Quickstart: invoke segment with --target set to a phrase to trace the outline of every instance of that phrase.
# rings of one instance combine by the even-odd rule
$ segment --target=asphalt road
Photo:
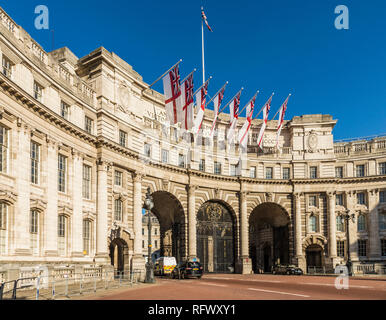
[[[217,274],[203,275],[201,280],[195,279],[176,280],[165,278],[156,278],[157,283],[153,285],[142,285],[137,288],[122,289],[118,292],[111,292],[96,296],[90,296],[83,298],[89,300],[386,300],[386,280],[349,279],[348,289],[337,289],[335,285],[335,277],[317,276],[260,275]]]

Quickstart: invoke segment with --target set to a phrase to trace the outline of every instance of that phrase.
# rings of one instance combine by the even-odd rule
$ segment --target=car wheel
[[[290,275],[290,271],[287,271],[286,274],[289,275]]]
[[[275,275],[276,273],[275,269],[274,271],[273,269],[272,274]]]

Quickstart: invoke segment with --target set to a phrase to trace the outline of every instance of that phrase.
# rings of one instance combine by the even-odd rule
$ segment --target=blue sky
[[[274,93],[271,118],[288,94],[292,93],[287,112],[286,120],[298,115],[319,113],[330,114],[339,121],[334,130],[335,139],[362,137],[386,133],[386,0],[361,0],[263,0],[213,1],[150,0],[144,1],[104,0],[28,1],[8,0],[0,4],[14,20],[48,51],[52,49],[52,28],[55,36],[54,49],[67,45],[79,58],[102,46],[126,60],[149,84],[179,59],[183,59],[180,69],[183,77],[196,67],[195,84],[201,84],[201,27],[200,8],[203,4],[213,34],[205,30],[206,54],[206,74],[213,76],[208,92],[213,95],[225,81],[229,81],[225,97],[226,102],[243,86],[241,105],[246,104],[256,90],[261,90],[255,104],[260,108],[272,92]],[[34,28],[35,7],[41,4],[47,5],[50,15],[50,31],[38,30]],[[349,30],[337,30],[334,25],[335,17],[335,7],[342,4],[349,8]],[[163,92],[161,81],[154,88]]]

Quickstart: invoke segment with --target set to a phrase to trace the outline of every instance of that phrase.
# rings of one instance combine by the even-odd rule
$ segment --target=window
[[[67,159],[66,157],[60,154],[58,156],[58,191],[62,192],[66,192],[66,175]]]
[[[38,184],[39,182],[39,173],[40,153],[40,145],[32,141],[31,142],[31,182],[34,184]]]
[[[158,242],[156,239],[154,242],[154,246],[157,250],[158,246]]]
[[[343,194],[336,194],[336,205],[343,206]]]
[[[127,133],[121,130],[119,130],[119,144],[124,147],[126,147],[127,139]]]
[[[30,247],[34,255],[38,254],[38,249],[39,245],[38,241],[39,239],[38,235],[39,225],[39,213],[35,210],[31,210],[30,215]]]
[[[7,172],[8,156],[8,129],[0,125],[0,172],[4,172],[5,173]]]
[[[365,166],[363,165],[357,165],[356,168],[356,177],[361,177],[365,176]]]
[[[250,178],[256,178],[256,168],[257,167],[254,166],[250,167]]]
[[[358,256],[363,257],[367,256],[367,252],[366,248],[367,242],[366,240],[358,240]]]
[[[357,193],[357,204],[360,204],[365,205],[365,193],[361,192],[359,193]]]
[[[316,207],[316,196],[309,196],[309,206],[312,207]]]
[[[316,216],[312,215],[311,217],[310,215],[309,222],[309,226],[310,232],[316,232],[317,230],[317,220]]]
[[[271,167],[267,167],[266,170],[266,179],[272,179],[273,177],[273,168]]]
[[[179,154],[178,166],[181,167],[183,167],[184,169],[185,165],[185,156],[183,154]]]
[[[365,217],[363,214],[360,214],[358,217],[357,230],[360,231],[365,231],[366,228]]]
[[[336,217],[336,228],[338,232],[344,232],[344,221],[343,217],[339,215],[339,216]]]
[[[91,197],[91,167],[87,165],[84,164],[83,167],[83,198],[88,199],[92,198]]]
[[[313,179],[317,178],[317,167],[315,166],[311,167],[310,168],[310,178]]]
[[[335,177],[338,178],[343,178],[343,167],[336,167],[335,170]]]
[[[382,230],[386,230],[386,213],[379,213],[379,229]]]
[[[221,163],[217,162],[214,162],[214,174],[221,174]]]
[[[93,120],[90,118],[86,116],[85,117],[85,131],[86,131],[90,134],[94,133],[93,132]]]
[[[386,201],[386,191],[380,191],[379,194],[379,202],[381,203],[385,203]]]
[[[142,248],[146,247],[144,245],[145,241],[143,239],[142,242]]]
[[[283,179],[290,179],[290,168],[283,168]]]
[[[337,253],[338,257],[344,257],[345,255],[345,242],[343,241],[337,241]]]
[[[142,228],[142,235],[144,235],[144,228]]]
[[[65,255],[66,251],[66,230],[67,218],[63,215],[59,215],[58,220],[58,247],[59,255]]]
[[[63,118],[67,120],[69,119],[69,105],[63,101],[61,101],[61,113],[60,113]]]
[[[7,237],[7,214],[8,208],[6,204],[4,203],[0,203],[0,254],[4,254],[6,253]]]
[[[205,171],[205,159],[200,159],[199,166],[199,170],[201,171]]]
[[[158,232],[156,227],[154,230],[154,234],[157,235],[157,231]]]
[[[236,176],[236,165],[232,164],[230,166],[230,175],[232,176]]]
[[[162,163],[168,163],[169,159],[169,151],[164,149],[162,149],[162,153],[161,157]]]
[[[114,177],[114,184],[117,186],[122,186],[122,179],[123,173],[119,171],[115,170]]]
[[[12,63],[8,58],[3,55],[2,60],[3,73],[6,77],[11,78],[12,72],[12,68],[13,64]]]
[[[85,255],[89,255],[90,254],[91,244],[91,221],[89,220],[83,220],[83,252]]]
[[[379,174],[382,175],[386,175],[386,162],[382,162],[384,163],[379,163]]]
[[[151,145],[147,143],[145,143],[144,146],[144,155],[147,157],[151,157]]]
[[[38,232],[38,212],[35,210],[31,210],[30,228],[30,233],[35,234],[39,233]]]
[[[122,201],[119,199],[115,199],[114,214],[115,212],[114,219],[118,221],[122,221]]]
[[[42,99],[42,95],[43,87],[36,82],[34,82],[34,98],[39,101],[43,100]]]
[[[382,256],[386,256],[386,239],[381,239],[381,254]]]

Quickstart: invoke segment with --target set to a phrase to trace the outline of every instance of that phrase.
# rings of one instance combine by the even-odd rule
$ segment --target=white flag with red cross
[[[247,117],[245,122],[243,126],[239,131],[238,138],[239,143],[244,149],[247,147],[248,139],[248,133],[250,129],[251,126],[254,109],[256,97],[257,93],[251,100],[248,104],[246,108],[246,115]]]
[[[175,124],[179,121],[178,118],[178,114],[181,113],[181,108],[180,99],[181,93],[180,82],[179,65],[177,64],[174,68],[169,71],[163,78],[163,83],[165,99],[165,104],[167,117],[171,124]]]
[[[222,103],[224,95],[226,84],[220,90],[214,99],[214,117],[211,129],[210,135],[210,139],[213,139],[215,125],[219,114],[220,107]]]
[[[261,128],[259,134],[257,141],[258,142],[258,146],[262,149],[262,143],[265,130],[267,125],[268,117],[271,105],[273,94],[272,94],[268,101],[266,103],[263,108],[263,123]]]
[[[227,139],[229,144],[231,142],[234,136],[235,129],[237,124],[239,107],[240,103],[240,100],[241,90],[232,101],[230,105],[230,128],[228,132]]]
[[[207,19],[207,18],[204,12],[203,8],[201,8],[202,18],[207,27],[210,32],[214,32],[213,31],[209,25]]]
[[[289,98],[292,95],[290,94],[285,101],[282,106],[281,106],[279,115],[277,132],[276,143],[276,147],[279,148],[278,146],[280,134],[283,126],[284,119],[285,113],[287,109],[287,106]]]
[[[197,135],[201,128],[203,120],[206,103],[207,91],[209,80],[209,78],[205,83],[198,91],[196,95],[196,105],[199,109],[194,123],[195,132],[193,133]]]
[[[178,120],[181,124],[181,128],[185,130],[190,130],[193,126],[194,115],[193,108],[194,103],[193,94],[194,94],[193,87],[193,71],[181,85],[181,103],[182,108],[180,114],[179,112]]]

